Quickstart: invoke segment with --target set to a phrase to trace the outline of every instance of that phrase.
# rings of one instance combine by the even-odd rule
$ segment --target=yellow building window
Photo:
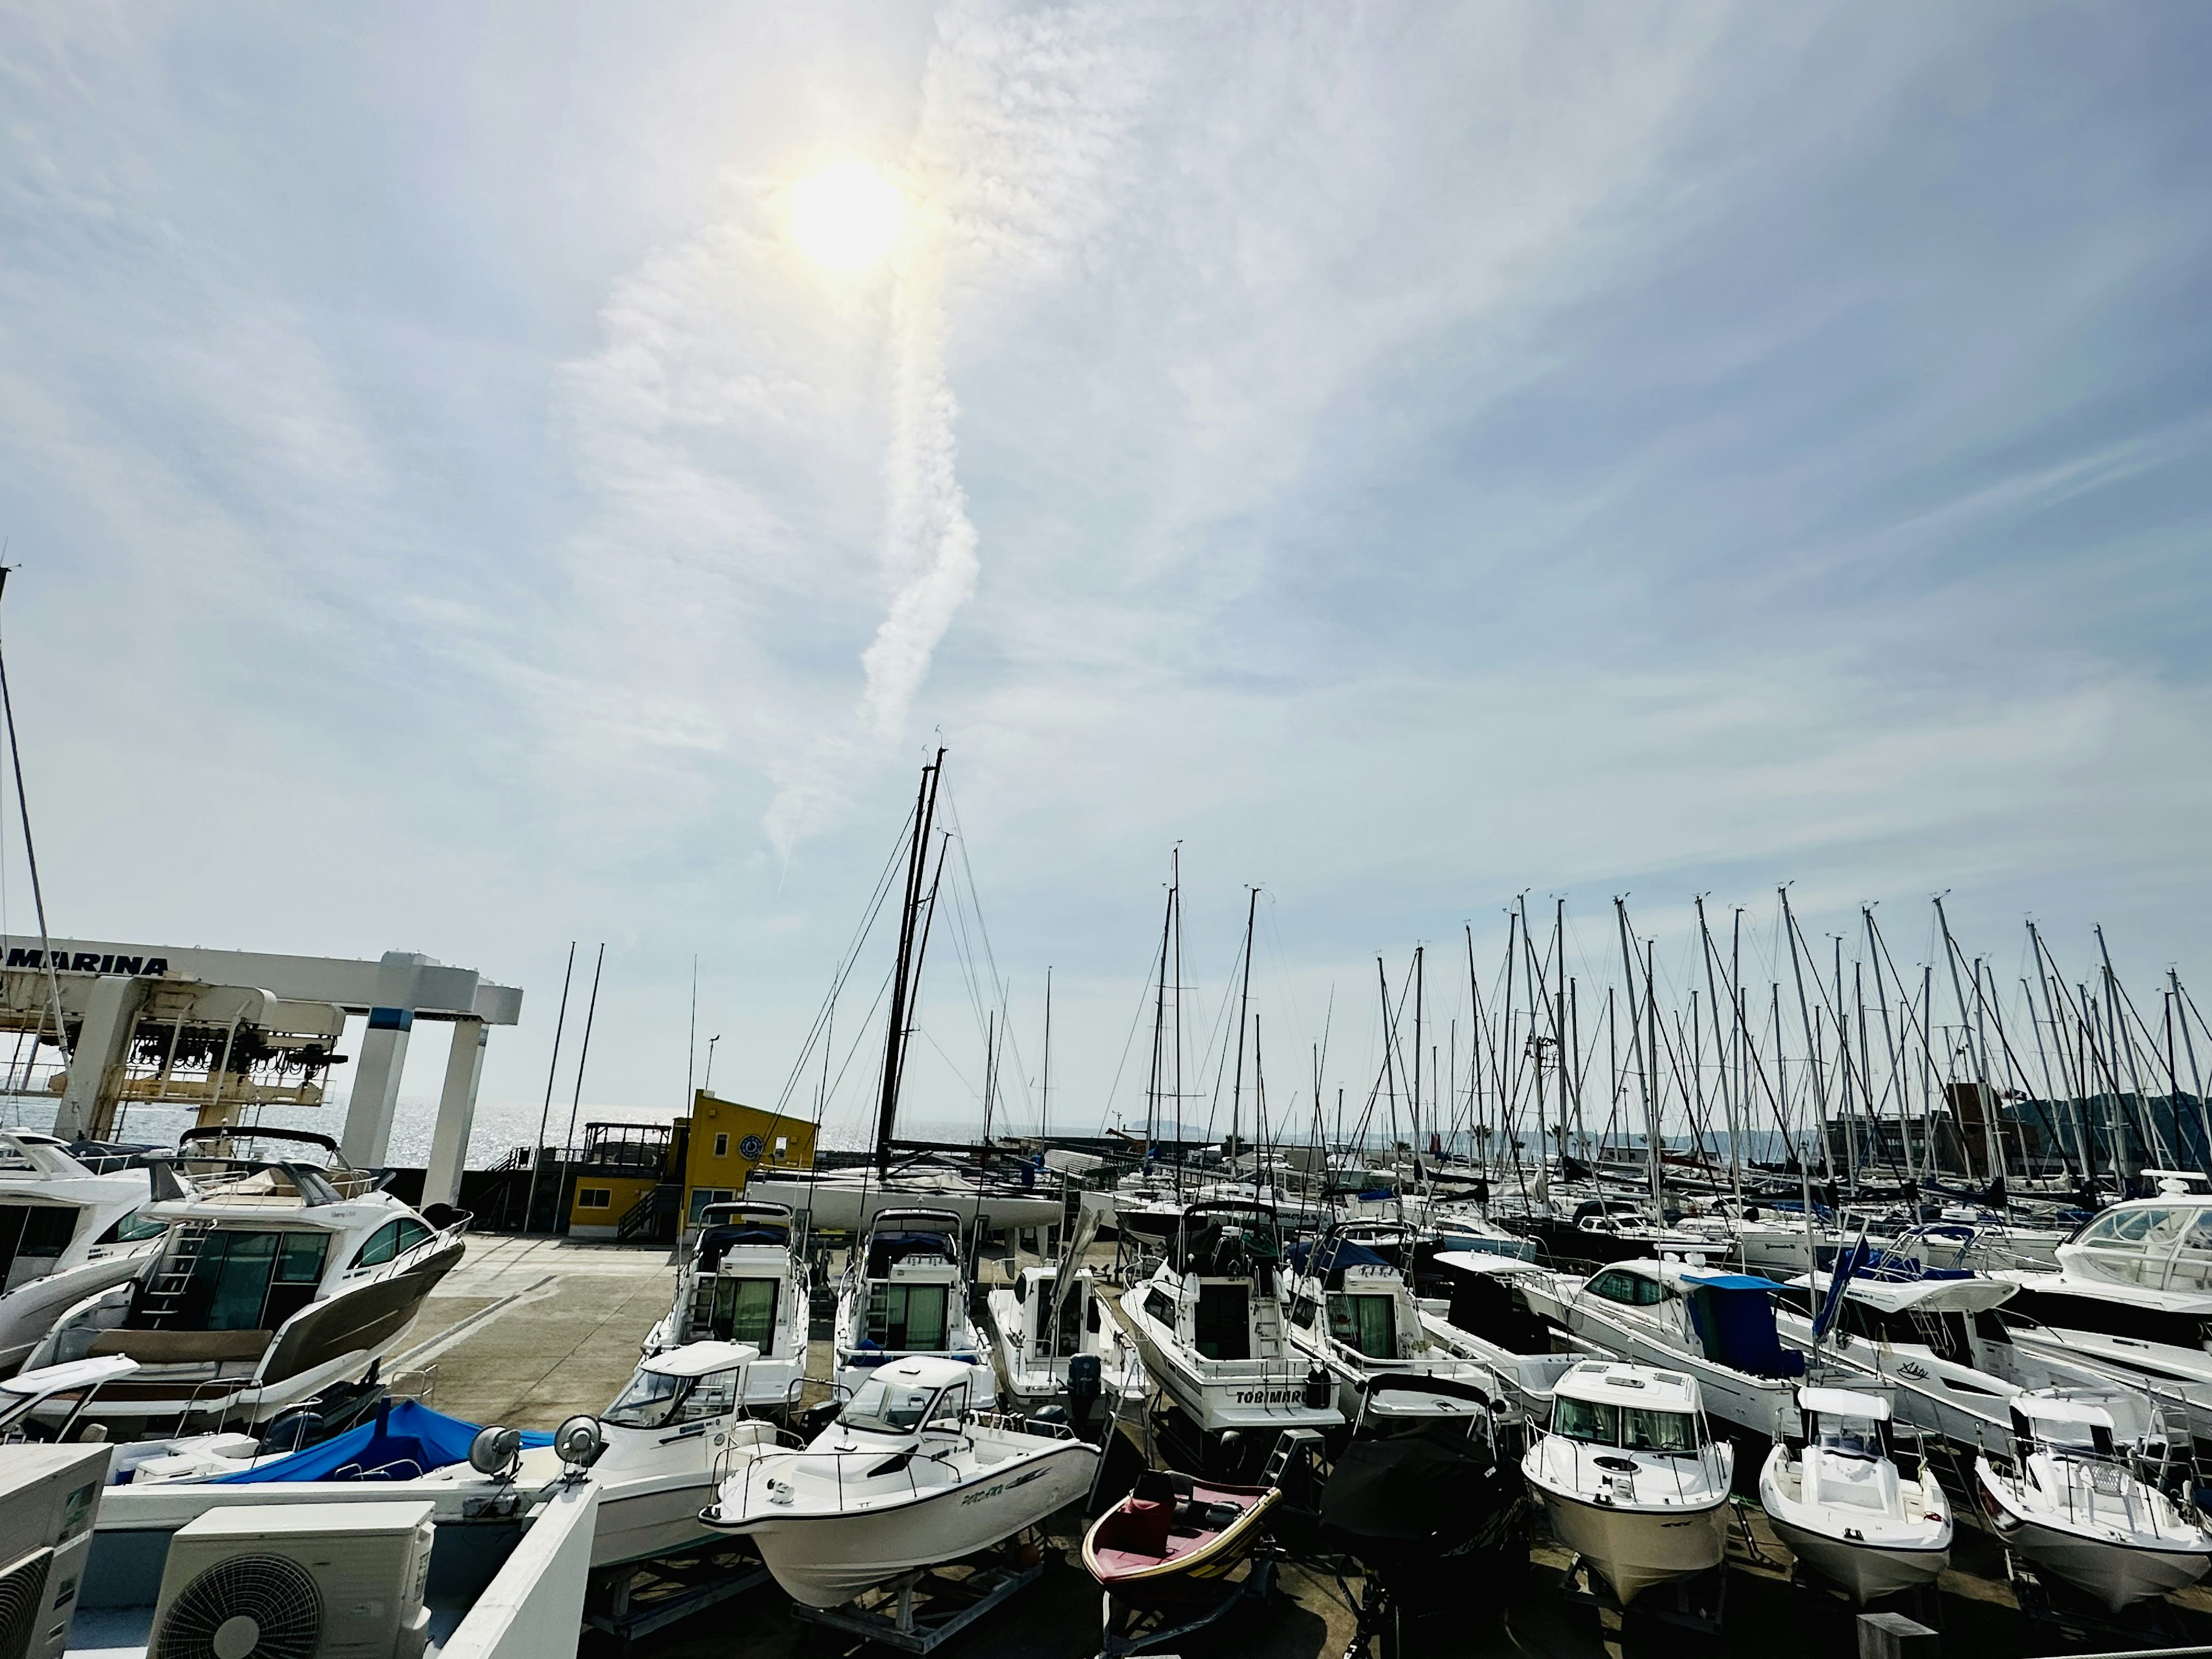
[[[726,1132],[716,1135],[714,1139],[713,1156],[718,1159],[727,1157],[730,1136]]]
[[[587,1209],[593,1208],[603,1209],[611,1207],[611,1189],[604,1188],[579,1188],[577,1194],[577,1205],[579,1208]]]

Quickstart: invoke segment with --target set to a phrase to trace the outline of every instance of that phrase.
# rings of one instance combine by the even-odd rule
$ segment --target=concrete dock
[[[390,1371],[422,1373],[438,1409],[476,1422],[549,1430],[572,1413],[603,1410],[630,1376],[645,1333],[666,1311],[674,1290],[673,1263],[665,1249],[487,1235],[470,1239],[468,1257],[433,1296]],[[1632,1620],[1624,1639],[1601,1627],[1598,1612],[1560,1595],[1567,1557],[1540,1535],[1523,1583],[1466,1583],[1464,1613],[1412,1653],[1595,1659],[1613,1653],[1755,1655],[1761,1659],[1848,1659],[1860,1651],[1852,1611],[1820,1591],[1790,1584],[1788,1553],[1772,1538],[1754,1504],[1738,1506],[1723,1634],[1713,1638]],[[1062,1516],[1042,1578],[941,1650],[948,1658],[1062,1659],[1099,1651],[1101,1595],[1076,1557],[1078,1516]],[[1267,1602],[1244,1607],[1173,1650],[1224,1659],[1337,1659],[1353,1636],[1358,1581],[1286,1564]],[[2021,1612],[1997,1546],[1962,1508],[1960,1534],[1939,1601],[1945,1652],[1987,1659],[2061,1653],[2075,1644]],[[770,1584],[668,1628],[636,1645],[656,1659],[780,1659],[786,1655],[855,1652],[862,1644],[799,1622]],[[2199,1589],[2170,1599],[2159,1609],[2164,1630],[2138,1616],[2124,1635],[2088,1643],[2105,1650],[2212,1642],[2212,1592]],[[588,1659],[617,1659],[617,1644],[587,1632],[582,1650]],[[827,1344],[813,1345],[810,1375],[827,1376]]]

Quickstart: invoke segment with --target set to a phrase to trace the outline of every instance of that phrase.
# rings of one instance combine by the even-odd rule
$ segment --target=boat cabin
[[[1711,1362],[1754,1376],[1778,1380],[1804,1374],[1804,1355],[1783,1347],[1777,1329],[1772,1297],[1785,1287],[1764,1277],[1689,1267],[1669,1261],[1618,1262],[1593,1274],[1584,1284],[1585,1296],[1617,1309],[1633,1321],[1668,1333]]]
[[[2061,1268],[2069,1275],[2118,1285],[2159,1290],[2212,1291],[2212,1193],[2167,1193],[2155,1198],[2129,1200],[2107,1207],[2056,1248]]]
[[[708,1422],[734,1413],[744,1398],[744,1369],[759,1358],[759,1349],[750,1344],[703,1340],[643,1358],[620,1395],[599,1416],[602,1421],[620,1429],[658,1431]]]
[[[795,1225],[789,1206],[764,1203],[728,1202],[707,1206],[691,1250],[691,1298],[678,1340],[754,1343],[765,1351],[781,1352],[788,1344],[792,1320],[805,1312],[791,1307],[786,1291],[791,1273]]]
[[[1032,1357],[1042,1359],[1069,1356],[1085,1352],[1085,1334],[1095,1338],[1100,1331],[1102,1316],[1087,1278],[1083,1278],[1060,1303],[1056,1328],[1053,1314],[1060,1270],[1056,1264],[1025,1267],[1015,1277],[1012,1288],[1024,1347]]]
[[[2062,1396],[2026,1392],[2014,1395],[2009,1403],[2014,1432],[2024,1456],[2032,1449],[2074,1457],[2116,1460],[2117,1451],[2114,1419],[2103,1406]]]
[[[957,1433],[970,1407],[971,1368],[957,1362],[915,1355],[882,1367],[863,1382],[841,1410],[829,1434],[856,1432],[902,1437],[935,1432]]]
[[[891,1352],[928,1352],[945,1348],[954,1323],[961,1277],[958,1221],[948,1212],[888,1210],[878,1214],[865,1244],[862,1273],[870,1287],[861,1339],[866,1346]]]
[[[1712,1441],[1697,1383],[1686,1374],[1629,1364],[1586,1361],[1564,1374],[1556,1383],[1550,1431],[1563,1438],[1589,1445],[1661,1455],[1695,1455]]]

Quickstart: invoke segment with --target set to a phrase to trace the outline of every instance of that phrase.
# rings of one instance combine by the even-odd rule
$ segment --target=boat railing
[[[1000,1431],[1058,1439],[1073,1440],[1078,1437],[1069,1425],[1038,1421],[1012,1413],[994,1409],[970,1411],[966,1420],[975,1425]]]
[[[1601,1455],[1610,1455],[1618,1461],[1632,1462],[1632,1501],[1649,1501],[1641,1492],[1644,1475],[1660,1472],[1653,1463],[1637,1463],[1626,1455],[1633,1449],[1615,1444],[1585,1442],[1547,1428],[1537,1430],[1542,1444],[1556,1440],[1565,1441],[1571,1448],[1573,1462],[1572,1480],[1577,1491],[1583,1487],[1585,1477],[1583,1460],[1586,1452],[1594,1461]],[[1686,1506],[1692,1499],[1684,1482],[1681,1459],[1686,1454],[1662,1454],[1665,1471],[1673,1478],[1675,1502]],[[1713,1448],[1710,1441],[1697,1447],[1694,1455],[1705,1488],[1719,1486],[1717,1471],[1708,1465]],[[1596,1468],[1609,1477],[1617,1472],[1601,1464]]]

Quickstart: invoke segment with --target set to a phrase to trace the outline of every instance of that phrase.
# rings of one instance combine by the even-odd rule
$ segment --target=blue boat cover
[[[449,1417],[410,1399],[380,1408],[375,1419],[321,1443],[254,1468],[214,1478],[210,1484],[255,1484],[281,1481],[348,1481],[411,1479],[436,1468],[466,1461],[479,1425]],[[524,1447],[545,1446],[553,1437],[544,1431],[523,1431]]]
[[[1730,1274],[1684,1279],[1692,1321],[1708,1359],[1752,1376],[1779,1379],[1803,1374],[1804,1355],[1782,1347],[1776,1330],[1773,1305],[1768,1294],[1783,1288],[1771,1281],[1751,1275]]]

